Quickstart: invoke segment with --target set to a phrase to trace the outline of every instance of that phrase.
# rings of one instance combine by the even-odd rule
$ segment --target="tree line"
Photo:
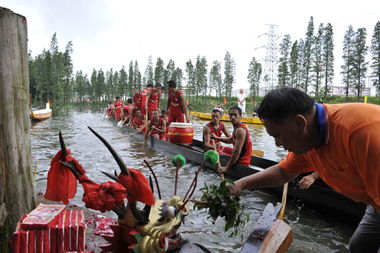
[[[50,48],[33,58],[29,53],[30,90],[33,98],[42,104],[47,100],[51,100],[57,104],[63,104],[74,101],[98,101],[111,100],[116,96],[131,97],[133,88],[143,89],[149,83],[160,83],[165,84],[169,80],[175,80],[179,88],[184,90],[187,99],[190,103],[205,104],[210,96],[216,96],[219,103],[225,102],[229,103],[232,98],[232,89],[236,80],[235,76],[236,66],[234,59],[228,51],[225,54],[223,61],[215,60],[209,63],[205,56],[197,56],[195,60],[188,59],[183,69],[176,65],[175,61],[170,58],[166,65],[163,58],[157,57],[154,65],[152,57],[148,58],[147,66],[143,74],[140,70],[138,61],[132,59],[126,67],[122,66],[120,70],[113,70],[93,69],[90,76],[80,70],[74,73],[71,55],[73,51],[73,45],[71,41],[67,43],[64,52],[59,51],[57,37],[55,33],[51,39]],[[334,55],[333,26],[329,23],[320,25],[315,33],[313,17],[311,17],[307,26],[305,38],[292,41],[290,35],[284,35],[279,45],[278,79],[277,87],[289,86],[298,88],[303,90],[317,100],[325,101],[330,94],[334,73]],[[343,64],[341,68],[341,75],[347,100],[351,92],[355,92],[358,100],[361,95],[369,69],[372,84],[380,91],[380,20],[375,26],[370,46],[367,46],[367,37],[366,28],[360,28],[356,30],[350,25],[345,33],[343,44]],[[248,73],[247,80],[250,85],[250,96],[257,97],[263,86],[263,65],[253,56],[248,67]],[[371,61],[366,61],[369,51],[371,55]]]

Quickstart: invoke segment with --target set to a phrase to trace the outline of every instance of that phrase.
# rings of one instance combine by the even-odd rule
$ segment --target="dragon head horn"
[[[127,167],[123,161],[117,153],[107,141],[90,127],[88,125],[88,127],[92,133],[99,138],[108,149],[111,153],[119,166],[121,171],[121,174],[128,175],[129,177],[130,173],[127,168]]]
[[[59,131],[59,138],[62,154],[64,156],[68,155],[67,154],[67,152],[65,144],[63,138],[62,133],[63,132]]]
[[[117,181],[117,177],[113,176],[113,175],[103,171],[100,172],[102,173],[115,181]]]

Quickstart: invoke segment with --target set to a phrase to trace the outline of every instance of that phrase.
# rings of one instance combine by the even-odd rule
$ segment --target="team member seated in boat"
[[[145,142],[150,134],[150,136],[153,136],[159,139],[164,140],[166,139],[165,135],[166,131],[166,121],[158,116],[160,115],[160,111],[157,109],[156,109],[152,111],[152,118],[148,123],[147,130],[145,134]]]
[[[156,83],[156,84],[152,89],[147,91],[145,102],[145,108],[148,112],[148,119],[151,120],[152,118],[152,112],[157,109],[159,109],[159,104],[161,93],[160,88],[161,90],[161,85],[160,83]]]
[[[133,89],[134,94],[132,98],[133,102],[134,108],[137,108],[142,109],[142,97],[140,91],[136,88]]]
[[[125,125],[130,123],[131,122],[134,106],[131,98],[128,98],[127,100],[127,104],[123,106],[123,112],[121,116],[122,116],[122,125]]]
[[[270,91],[264,98],[257,111],[264,124],[269,135],[274,137],[276,145],[282,146],[289,151],[288,156],[279,163],[260,172],[236,181],[234,186],[230,188],[232,194],[239,194],[242,190],[278,186],[295,179],[299,174],[311,171],[318,171],[320,178],[333,189],[358,202],[363,202],[368,205],[366,212],[350,241],[349,246],[351,252],[379,252],[380,248],[380,115],[380,106],[368,104],[351,103],[347,104],[324,104],[314,103],[313,99],[303,92],[294,88],[286,87]]]
[[[182,91],[176,88],[176,82],[172,80],[171,80],[167,82],[169,94],[168,95],[168,116],[169,124],[172,122],[186,122],[184,121],[189,122],[189,118]]]
[[[135,128],[136,129],[138,133],[145,133],[146,129],[146,125],[144,123],[144,119],[142,115],[141,110],[137,108],[138,109],[134,109],[134,113],[132,124],[133,128]]]
[[[212,140],[210,139],[210,135],[212,132],[215,136],[220,137],[221,137],[223,132],[226,137],[230,137],[231,135],[225,127],[223,123],[221,122],[220,121],[222,113],[220,109],[216,108],[214,108],[211,113],[211,117],[212,119],[209,123],[204,126],[203,131],[203,142],[204,150],[206,151],[212,149],[214,149],[213,143],[215,142],[215,147],[216,145],[217,152],[221,152],[223,150],[223,146],[221,145],[220,141],[216,140]]]
[[[114,104],[114,108],[115,112],[114,110],[115,119],[118,121],[120,121],[121,117],[123,102],[120,97],[116,96],[115,99]]]
[[[234,148],[224,147],[222,152],[231,156],[229,160],[225,166],[218,169],[219,173],[223,173],[227,171],[236,163],[243,164],[241,165],[249,166],[251,160],[252,150],[252,143],[249,131],[245,124],[241,124],[242,112],[238,106],[234,106],[229,109],[229,116],[234,129],[232,135],[228,137],[218,137],[212,132],[210,138],[226,143],[232,143]]]
[[[149,94],[153,88],[153,84],[149,83],[146,89],[142,90],[141,95],[141,103],[142,105],[141,112],[143,116],[143,117],[147,119],[148,117],[147,99],[148,92]]]
[[[168,118],[168,114],[167,110],[163,109],[162,111],[161,109],[161,114],[160,119],[161,117],[164,121],[165,119],[166,125],[165,140],[166,142],[168,139],[168,135],[169,125]]]

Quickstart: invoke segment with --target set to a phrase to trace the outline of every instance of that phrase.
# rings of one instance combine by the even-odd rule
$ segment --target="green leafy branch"
[[[208,209],[209,218],[213,218],[212,219],[214,223],[219,216],[225,219],[225,224],[224,228],[226,232],[227,231],[232,228],[232,232],[229,236],[237,236],[239,226],[244,227],[249,220],[249,215],[244,215],[243,210],[243,206],[240,202],[240,198],[237,196],[230,196],[229,186],[235,183],[231,180],[223,180],[219,186],[213,184],[208,186],[207,184],[202,188],[200,190],[203,194],[200,201],[196,201],[194,205],[194,209]]]

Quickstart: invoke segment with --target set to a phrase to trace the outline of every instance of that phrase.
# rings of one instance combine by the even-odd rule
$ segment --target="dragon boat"
[[[298,185],[298,181],[306,174],[303,174],[289,183],[288,194],[290,198],[303,200],[301,201],[310,208],[318,211],[330,217],[334,217],[352,223],[357,223],[362,217],[366,208],[365,204],[356,202],[335,191],[326,185],[322,180],[318,180],[306,190],[301,190]],[[180,154],[190,161],[199,164],[203,162],[204,156],[203,145],[201,141],[194,139],[191,145],[187,146],[179,145],[157,139],[158,138],[150,137],[147,143],[153,149],[167,152],[173,154]],[[278,162],[261,157],[252,155],[251,162],[249,167],[237,164],[231,169],[225,175],[233,179],[238,179],[258,172],[278,163]],[[282,191],[282,187],[274,187],[270,188],[260,189],[274,193],[281,197]],[[120,131],[126,133],[136,133],[135,129],[124,126]],[[221,154],[220,159],[221,164],[224,165],[228,162],[229,157]],[[217,172],[217,165],[213,165],[206,163],[204,167]],[[138,134],[134,134],[132,138],[142,139],[144,135]]]

